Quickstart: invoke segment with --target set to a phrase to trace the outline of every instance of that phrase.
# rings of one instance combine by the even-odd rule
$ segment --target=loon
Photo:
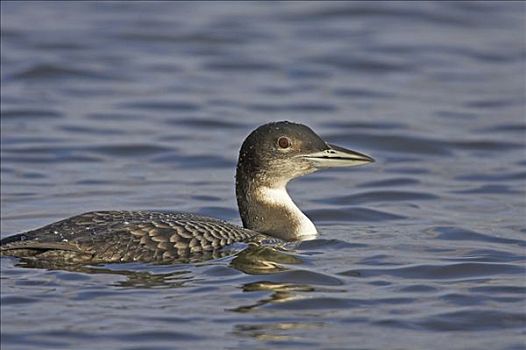
[[[156,211],[94,211],[71,217],[40,228],[4,238],[0,242],[0,255],[67,263],[171,262],[220,251],[225,247],[237,242],[260,242],[264,240],[296,241],[314,237],[318,234],[313,223],[295,204],[287,192],[286,185],[290,180],[325,168],[354,166],[374,162],[372,158],[364,154],[327,143],[305,125],[284,121],[264,124],[253,131],[244,141],[240,150],[236,173],[236,197],[243,228],[221,220],[187,213]]]

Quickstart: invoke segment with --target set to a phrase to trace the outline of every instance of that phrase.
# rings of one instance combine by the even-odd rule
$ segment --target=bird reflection
[[[236,254],[235,258],[231,261],[230,266],[244,273],[253,275],[274,273],[284,271],[288,269],[285,265],[301,264],[304,262],[298,256],[294,255],[288,251],[282,246],[273,246],[254,244],[250,244],[247,248]]]
[[[26,268],[34,268],[92,274],[106,274],[124,276],[124,280],[114,282],[113,286],[133,288],[177,288],[184,287],[195,278],[195,267],[201,264],[207,265],[210,260],[223,258],[230,259],[229,267],[250,275],[258,275],[271,274],[288,270],[290,265],[302,264],[303,260],[281,246],[274,246],[255,244],[250,244],[241,251],[232,250],[203,255],[184,260],[178,260],[176,264],[146,264],[142,263],[132,264],[120,264],[94,265],[63,263],[56,261],[50,261],[27,258],[20,258],[15,266]],[[257,282],[253,286],[245,285],[248,291],[252,288],[258,288],[258,283],[263,289],[267,282]],[[178,270],[164,273],[158,270],[167,271],[172,266]],[[285,286],[281,286],[283,293]],[[136,271],[137,267],[142,271]],[[180,263],[188,263],[186,265]]]
[[[238,253],[232,261],[230,265],[238,270],[251,275],[268,275],[283,272],[289,269],[288,265],[294,265],[303,264],[303,260],[299,256],[294,254],[282,246],[250,245],[248,248]],[[264,291],[271,292],[271,296],[259,300],[253,304],[241,306],[231,310],[237,312],[248,312],[263,305],[282,302],[297,298],[297,292],[311,292],[315,289],[310,285],[267,281],[263,280],[244,284],[242,288],[244,292]]]
[[[193,276],[192,271],[184,270],[172,271],[168,273],[153,273],[149,271],[137,271],[129,270],[130,266],[126,265],[127,269],[114,269],[116,264],[110,265],[112,268],[105,267],[105,265],[82,265],[53,263],[49,262],[30,259],[21,259],[15,266],[27,268],[35,268],[44,269],[52,271],[63,271],[79,273],[115,275],[125,277],[125,279],[113,282],[111,285],[116,287],[131,288],[178,288],[185,287],[187,283],[193,280]]]
[[[282,334],[284,333],[296,330],[308,330],[320,328],[324,326],[324,322],[270,322],[272,323],[248,324],[242,324],[234,326],[234,334],[241,336],[248,336],[264,341],[278,341],[293,340],[299,338],[288,334]]]
[[[232,311],[244,313],[252,311],[252,310],[267,304],[273,304],[293,300],[299,298],[297,292],[311,292],[315,290],[312,286],[299,284],[293,284],[269,282],[262,281],[264,282],[257,282],[245,284],[243,287],[244,292],[264,291],[271,292],[271,294],[268,298],[261,299],[252,304],[240,306],[231,310]]]

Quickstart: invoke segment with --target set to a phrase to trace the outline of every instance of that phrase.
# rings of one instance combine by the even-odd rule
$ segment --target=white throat
[[[316,228],[309,218],[298,208],[289,195],[286,189],[285,185],[275,188],[265,187],[259,188],[259,200],[268,206],[278,208],[281,214],[287,217],[290,222],[289,232],[283,232],[280,234],[286,234],[291,236],[287,239],[296,240],[303,240],[312,239],[317,236],[317,232]]]

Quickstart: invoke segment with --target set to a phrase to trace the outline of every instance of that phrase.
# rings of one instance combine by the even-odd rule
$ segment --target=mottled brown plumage
[[[80,263],[87,262],[93,263],[104,262],[165,262],[209,254],[235,242],[248,242],[262,237],[258,233],[217,219],[183,213],[140,211],[101,211],[99,212],[90,212],[76,216],[30,231],[4,239],[0,250],[2,255],[15,255],[21,257],[34,257]]]

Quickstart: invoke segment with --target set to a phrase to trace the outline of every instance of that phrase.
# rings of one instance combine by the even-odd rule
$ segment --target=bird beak
[[[302,155],[301,157],[309,161],[317,168],[321,169],[335,167],[347,167],[360,165],[374,162],[374,159],[364,154],[331,144],[328,144],[329,148],[323,151]]]

